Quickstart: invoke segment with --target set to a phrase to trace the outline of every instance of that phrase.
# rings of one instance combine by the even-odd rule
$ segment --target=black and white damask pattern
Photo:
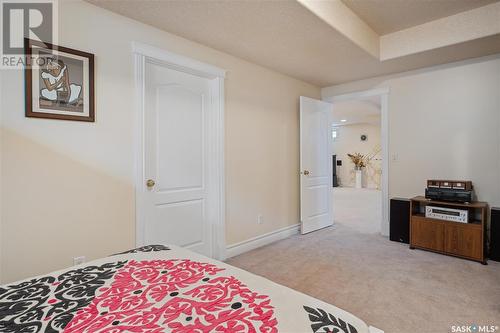
[[[171,249],[163,245],[147,245],[142,247],[141,247],[130,250],[124,252],[113,254],[116,255],[127,254],[131,253],[146,252],[151,252],[166,251]]]
[[[318,308],[315,309],[310,307],[304,306],[304,308],[308,314],[309,318],[311,322],[311,328],[314,333],[356,333],[358,332],[355,327],[339,318],[332,315],[333,314],[328,313],[322,309]]]
[[[128,261],[119,261],[96,266],[89,266],[68,271],[58,276],[48,276],[36,278],[13,285],[8,285],[0,288],[0,333],[24,333],[45,332],[50,333],[61,332],[67,324],[71,321],[77,310],[89,305],[96,293],[97,289],[104,285],[106,281],[112,278],[118,269],[123,267]]]

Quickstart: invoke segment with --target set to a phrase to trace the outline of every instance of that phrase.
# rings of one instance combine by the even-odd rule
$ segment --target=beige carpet
[[[361,189],[342,187],[333,188],[333,210],[335,223],[339,223],[348,226],[357,231],[365,233],[380,233],[382,216],[382,198],[380,190],[370,189]]]
[[[347,310],[371,325],[382,329],[387,333],[404,333],[411,332],[428,333],[451,332],[451,325],[500,325],[500,263],[491,261],[488,266],[473,262],[418,250],[409,250],[407,245],[393,242],[379,235],[362,233],[346,225],[338,224],[333,228],[329,228],[302,236],[295,236],[229,259],[229,263]]]

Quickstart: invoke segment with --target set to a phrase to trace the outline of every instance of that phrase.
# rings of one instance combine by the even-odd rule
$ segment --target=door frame
[[[388,88],[379,88],[375,89],[360,91],[344,94],[330,96],[321,98],[325,101],[331,102],[333,103],[342,101],[357,100],[363,98],[377,96],[381,97],[381,133],[382,173],[381,180],[382,210],[381,233],[384,236],[389,236],[389,105],[388,105],[390,89]]]
[[[135,216],[136,224],[136,247],[144,246],[145,210],[144,162],[144,123],[145,107],[144,103],[145,83],[145,66],[148,61],[160,64],[170,69],[210,79],[211,96],[214,106],[209,115],[209,124],[210,140],[216,144],[207,146],[210,163],[208,167],[209,176],[207,180],[212,185],[208,194],[208,201],[209,221],[212,221],[212,253],[214,258],[224,260],[226,256],[225,225],[225,186],[224,153],[224,80],[226,71],[208,64],[152,46],[132,41],[132,53],[134,60],[135,93],[136,103],[134,146],[135,176],[135,198],[136,212]]]

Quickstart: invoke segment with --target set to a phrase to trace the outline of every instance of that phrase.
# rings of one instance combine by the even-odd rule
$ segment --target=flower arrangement
[[[360,153],[347,154],[348,156],[354,164],[356,170],[360,170],[365,167],[380,153],[381,149],[380,147],[376,147],[373,152],[367,155],[364,155]]]
[[[364,155],[360,153],[356,153],[352,154],[347,154],[348,156],[354,164],[356,170],[360,170],[361,168],[366,167],[367,159],[368,158]]]

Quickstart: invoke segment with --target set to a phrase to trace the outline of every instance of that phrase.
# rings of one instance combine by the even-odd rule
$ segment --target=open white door
[[[328,226],[333,225],[332,179],[333,177],[332,168],[331,147],[332,143],[331,126],[332,109],[333,104],[301,96],[300,101],[300,197],[301,234],[305,234]]]

